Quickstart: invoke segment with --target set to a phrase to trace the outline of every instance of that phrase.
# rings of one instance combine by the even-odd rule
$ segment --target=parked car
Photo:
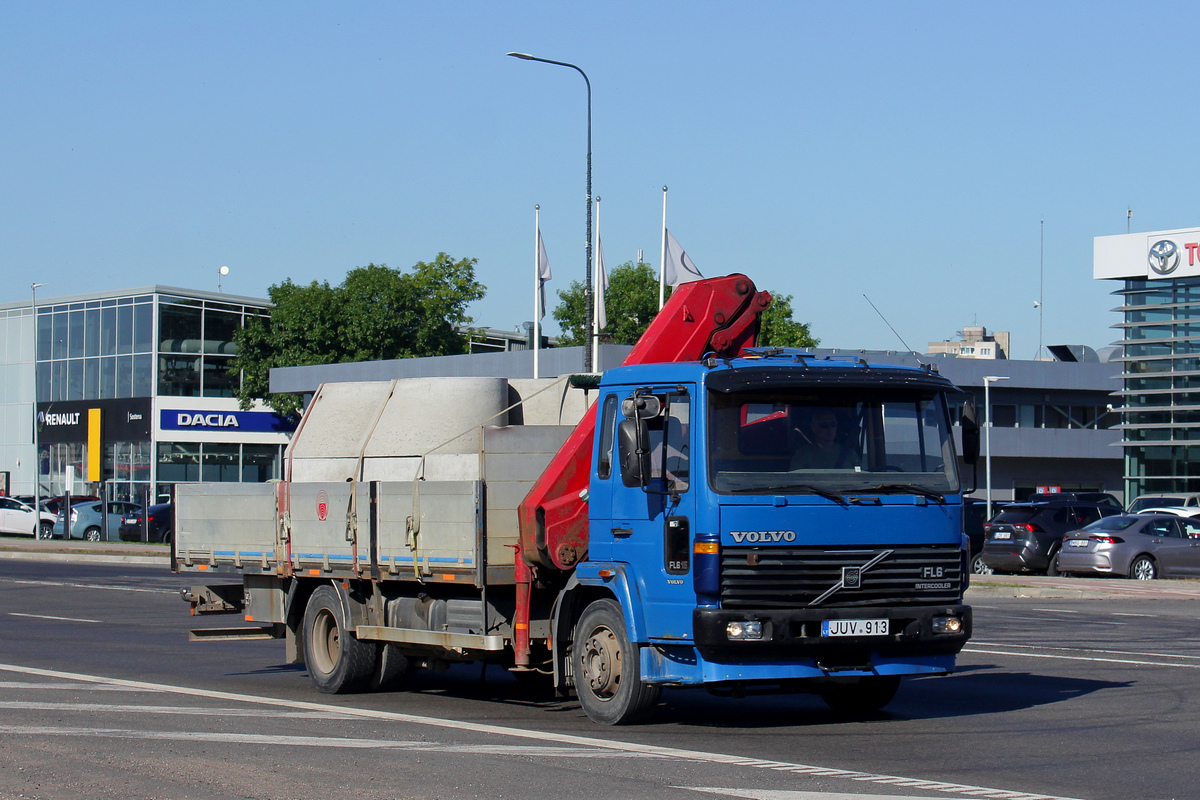
[[[44,511],[40,514],[36,513],[31,505],[21,501],[14,497],[0,496],[0,533],[36,536],[42,531],[46,531],[52,528],[55,519],[54,515]]]
[[[964,532],[968,537],[970,545],[969,565],[970,571],[974,574],[990,574],[994,571],[982,562],[982,551],[986,538],[983,525],[986,521],[987,511],[986,501],[973,498],[965,498],[963,509],[963,526]]]
[[[1027,502],[1038,502],[1058,500],[1111,506],[1120,510],[1125,510],[1122,504],[1112,493],[1102,492],[1060,492],[1056,493],[1034,493],[1029,496]]]
[[[1161,508],[1149,508],[1142,510],[1136,513],[1143,514],[1167,514],[1184,517],[1200,517],[1200,507],[1187,508],[1183,507],[1163,507]]]
[[[88,501],[80,503],[72,503],[70,510],[70,526],[65,525],[64,514],[61,510],[54,524],[53,538],[84,539],[90,541],[101,541],[105,536],[105,503],[98,501]],[[123,517],[140,513],[142,506],[126,501],[110,501],[107,505],[107,534],[110,539],[116,538]]]
[[[45,498],[42,502],[43,509],[55,515],[60,513],[66,500],[65,495],[51,498]],[[77,502],[96,501],[101,499],[97,496],[89,495],[77,496],[72,494],[71,499],[72,505]]]
[[[137,513],[127,515],[123,518],[119,530],[120,539],[126,541],[142,541],[143,531],[146,530],[149,542],[161,542],[170,543],[173,538],[173,503],[159,503],[149,507],[148,514],[148,529],[145,522],[146,515],[142,514],[140,507]]]
[[[1059,575],[1057,563],[1063,535],[1105,517],[1122,514],[1121,510],[1110,505],[1058,500],[1031,503],[1007,503],[984,527],[987,536],[982,555],[982,562],[996,572],[1039,572],[1049,575]]]
[[[1178,493],[1155,493],[1139,495],[1129,504],[1128,513],[1141,513],[1147,509],[1153,508],[1174,507],[1193,508],[1200,512],[1200,493],[1192,492],[1180,492]]]
[[[1059,571],[1065,574],[1115,574],[1138,580],[1148,580],[1160,577],[1200,576],[1200,520],[1168,514],[1136,514],[1104,518],[1064,536],[1058,563]]]

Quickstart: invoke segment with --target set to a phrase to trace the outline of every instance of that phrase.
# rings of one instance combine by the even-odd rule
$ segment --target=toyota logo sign
[[[1164,239],[1155,243],[1149,248],[1148,259],[1151,270],[1160,275],[1167,275],[1171,273],[1179,266],[1180,260],[1179,248],[1172,240]]]

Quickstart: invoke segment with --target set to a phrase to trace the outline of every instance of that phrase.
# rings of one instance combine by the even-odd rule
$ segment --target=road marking
[[[166,706],[127,704],[70,703],[26,701],[0,701],[0,709],[42,710],[49,711],[83,711],[208,716],[250,717],[310,719],[331,719],[346,720],[356,718],[343,712],[325,711],[296,711],[280,715],[277,711],[213,707]]]
[[[1129,613],[1123,612],[1113,612],[1113,616],[1137,617],[1150,618],[1155,618],[1156,615],[1144,614]]]
[[[8,612],[9,616],[61,621],[89,623],[100,623],[100,620],[90,619],[64,617],[13,612]]]
[[[28,585],[35,585],[54,586],[71,588],[115,590],[137,592],[164,594],[178,594],[178,590],[162,589],[153,589],[149,588],[98,584],[87,584],[57,581],[22,579],[0,578],[0,582]]]
[[[74,691],[119,692],[133,692],[138,691],[153,692],[158,690],[148,689],[136,690],[121,686],[95,685],[81,685],[77,682],[44,682],[22,681],[0,681],[0,689],[26,689],[49,690],[66,689]]]
[[[1151,652],[1114,650],[1093,648],[1082,648],[1076,647],[1068,648],[1043,645],[1026,645],[1022,644],[973,641],[975,645],[987,647],[1015,647],[1042,650],[1055,650],[1073,652],[1084,652],[1128,656],[1142,656],[1162,658],[1170,658],[1200,660],[1200,655],[1193,655]]]
[[[1123,664],[1145,666],[1158,666],[1182,668],[1200,668],[1200,664],[1184,664],[1135,660],[1061,655],[1023,652],[1017,652],[997,650],[982,650],[971,648],[965,648],[960,652],[994,655],[1007,655],[1023,657],[1066,660],[1100,663]]]
[[[661,759],[667,757],[656,754],[627,751],[598,751],[591,747],[567,747],[524,745],[482,745],[474,744],[452,745],[428,741],[235,733],[194,731],[144,731],[114,728],[77,728],[61,726],[34,726],[0,725],[0,733],[28,736],[92,736],[127,739],[206,742],[228,744],[329,747],[357,749],[387,749],[454,754],[461,753],[540,758],[548,757]]]
[[[670,788],[682,789],[750,800],[939,800],[928,796],[907,795],[903,796],[850,793],[783,790],[762,790],[707,787],[674,786]],[[981,794],[980,797],[988,797],[992,795]]]
[[[5,664],[0,664],[0,671],[27,675],[156,690],[195,697],[314,711],[342,713],[355,717],[401,722],[459,731],[525,739],[564,745],[696,762],[748,767],[793,773],[933,790],[962,796],[996,798],[1000,800],[1071,800],[1067,798],[970,785],[926,780],[841,769],[749,758],[735,755],[673,748],[640,743],[601,739],[554,732],[532,730],[371,709],[332,706],[311,702],[143,682]],[[462,746],[462,752],[479,752],[475,745]],[[196,733],[189,731],[184,736],[194,737]]]
[[[1054,613],[1075,614],[1081,613],[1079,610],[1075,610],[1048,608],[1031,608],[1032,611],[1037,611]]]

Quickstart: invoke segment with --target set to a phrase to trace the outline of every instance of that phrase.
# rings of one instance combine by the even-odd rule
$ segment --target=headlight
[[[933,634],[953,634],[960,633],[963,628],[963,622],[959,617],[953,616],[947,616],[943,617],[932,617],[932,624]]]
[[[762,625],[761,621],[754,620],[752,621],[732,621],[728,623],[726,627],[727,637],[731,640],[761,640],[762,636]]]

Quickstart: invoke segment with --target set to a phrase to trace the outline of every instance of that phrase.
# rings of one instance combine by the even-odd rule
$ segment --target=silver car
[[[1058,571],[1067,574],[1115,574],[1138,580],[1148,580],[1160,577],[1183,577],[1200,575],[1200,520],[1171,514],[1127,514],[1106,517],[1065,535],[1059,553]]]

